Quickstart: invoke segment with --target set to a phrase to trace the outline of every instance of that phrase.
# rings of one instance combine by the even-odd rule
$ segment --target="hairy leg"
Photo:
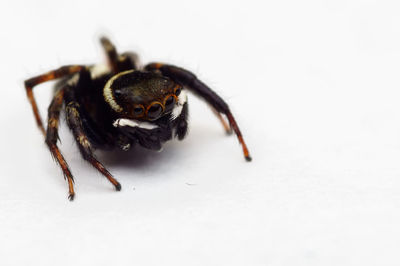
[[[92,146],[83,129],[82,124],[80,113],[79,109],[80,109],[79,103],[73,100],[73,93],[71,90],[68,94],[68,99],[66,102],[66,116],[68,125],[72,132],[75,138],[79,148],[81,154],[83,158],[87,161],[109,180],[114,186],[117,191],[121,190],[121,185],[99,161],[95,157],[92,150]]]
[[[68,199],[73,200],[75,195],[74,191],[73,182],[74,182],[73,177],[67,163],[64,158],[59,149],[57,145],[58,137],[58,131],[60,112],[63,104],[64,94],[64,88],[57,91],[49,107],[48,112],[48,125],[46,135],[46,143],[53,157],[62,169],[64,176],[68,183],[69,189],[69,194]]]
[[[215,109],[215,111],[226,116],[229,122],[230,126],[233,130],[237,136],[239,141],[242,146],[244,156],[247,161],[252,161],[246,144],[244,140],[241,132],[226,102],[218,95],[213,91],[205,84],[201,81],[192,73],[187,70],[171,65],[167,65],[160,63],[150,63],[145,68],[146,70],[155,71],[160,71],[164,75],[169,77],[176,82],[181,84],[186,87],[194,93],[202,98]]]
[[[56,79],[70,75],[79,72],[85,68],[84,66],[76,65],[72,65],[70,66],[64,66],[57,69],[35,77],[29,79],[25,81],[25,86],[28,98],[32,106],[33,112],[38,126],[44,135],[46,134],[42,121],[37,105],[36,101],[33,94],[33,87],[44,82]]]

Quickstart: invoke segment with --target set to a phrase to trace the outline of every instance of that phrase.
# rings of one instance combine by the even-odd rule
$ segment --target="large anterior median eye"
[[[168,112],[172,110],[176,102],[175,97],[171,95],[170,96],[166,98],[165,102],[164,106],[165,104],[165,111]]]
[[[147,117],[150,119],[155,119],[159,117],[163,110],[161,104],[157,103],[153,103],[147,111]]]

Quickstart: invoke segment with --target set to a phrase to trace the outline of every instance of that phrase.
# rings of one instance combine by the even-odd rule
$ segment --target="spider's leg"
[[[33,93],[33,87],[44,82],[60,78],[69,75],[79,72],[85,68],[84,66],[76,65],[70,66],[64,66],[57,69],[35,77],[29,79],[25,81],[25,86],[27,95],[30,102],[32,106],[33,111],[37,124],[44,135],[46,134],[42,121]]]
[[[135,53],[129,52],[124,53],[119,55],[113,43],[106,37],[102,37],[101,36],[100,41],[106,53],[108,62],[113,72],[116,73],[132,69],[137,69],[138,63],[138,57]]]
[[[188,102],[184,103],[181,113],[174,121],[176,124],[175,136],[178,137],[179,140],[183,140],[187,133],[188,127]]]
[[[57,91],[49,107],[48,112],[48,123],[46,137],[46,143],[49,148],[52,155],[55,159],[62,169],[64,176],[68,183],[69,189],[69,199],[73,200],[75,194],[73,186],[73,177],[67,163],[64,158],[59,149],[57,145],[58,135],[58,127],[59,123],[60,111],[62,107],[64,96],[64,88]]]
[[[231,135],[232,133],[232,128],[230,126],[223,117],[217,110],[216,112],[216,109],[211,106],[211,108],[213,112],[217,117],[220,121],[227,135]]]
[[[145,68],[146,70],[155,71],[160,71],[163,75],[171,78],[176,82],[181,84],[202,98],[208,103],[219,113],[225,114],[227,118],[231,127],[237,136],[239,141],[242,146],[243,152],[246,160],[251,161],[248,149],[245,143],[239,128],[228,106],[224,100],[213,91],[205,84],[201,81],[192,73],[184,69],[171,65],[167,65],[160,63],[150,63]]]
[[[116,49],[112,42],[106,37],[102,37],[101,36],[100,41],[106,53],[108,62],[113,72],[117,73],[119,68],[118,65],[118,54]]]
[[[138,69],[140,64],[139,61],[139,57],[136,53],[132,52],[125,52],[119,55],[120,64],[121,69],[122,67],[122,71],[127,70],[134,69]]]
[[[83,158],[104,175],[115,187],[117,191],[121,190],[121,185],[98,160],[94,157],[92,150],[92,146],[85,133],[83,128],[81,119],[80,114],[80,105],[72,98],[73,94],[72,90],[65,92],[69,94],[66,101],[66,117],[68,125],[72,132],[76,140],[81,154]]]

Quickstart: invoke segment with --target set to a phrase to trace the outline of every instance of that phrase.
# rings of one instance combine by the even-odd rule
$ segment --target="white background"
[[[0,104],[0,265],[400,265],[400,229],[400,7],[397,1],[173,1],[13,1],[1,1],[0,8],[1,47],[0,52],[1,91]],[[253,162],[245,163],[236,139],[224,135],[221,125],[204,103],[190,96],[190,134],[183,142],[173,141],[166,144],[163,152],[157,153],[140,149],[130,152],[99,153],[99,157],[124,187],[119,193],[98,173],[82,160],[66,126],[62,125],[60,146],[76,178],[76,198],[74,202],[67,201],[67,186],[58,167],[53,161],[36,126],[23,87],[23,80],[64,64],[86,64],[105,60],[97,39],[102,33],[108,35],[121,51],[134,50],[140,54],[143,63],[154,61],[168,62],[190,69],[226,99],[238,121],[253,157]],[[50,101],[51,83],[35,89],[43,117]]]

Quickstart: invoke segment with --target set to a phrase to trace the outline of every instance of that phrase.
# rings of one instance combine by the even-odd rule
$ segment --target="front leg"
[[[208,103],[219,113],[225,114],[227,118],[231,127],[237,136],[239,141],[242,146],[243,152],[246,160],[251,161],[248,149],[245,143],[239,128],[226,102],[206,85],[201,81],[192,73],[184,69],[171,65],[167,65],[159,63],[152,63],[145,66],[146,70],[153,71],[160,71],[164,75],[171,78],[176,82],[181,84],[202,98]]]

